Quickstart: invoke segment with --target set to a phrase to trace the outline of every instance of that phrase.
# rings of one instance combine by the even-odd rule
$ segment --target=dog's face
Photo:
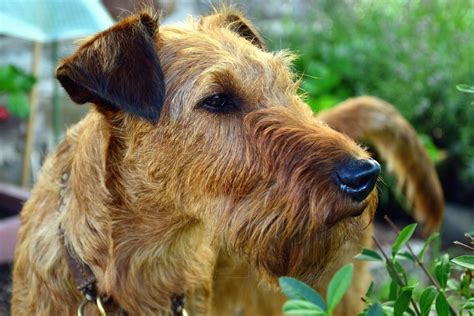
[[[135,192],[142,192],[150,210],[147,218],[153,218],[153,208],[173,210],[168,216],[186,216],[200,222],[226,250],[241,254],[266,277],[293,275],[311,282],[323,273],[329,262],[356,244],[373,213],[377,198],[373,189],[378,173],[378,165],[369,158],[368,154],[351,140],[317,120],[296,94],[298,85],[289,69],[291,58],[289,54],[267,52],[262,40],[252,25],[238,14],[222,12],[183,25],[158,29],[157,20],[146,14],[133,16],[88,41],[72,56],[64,60],[57,71],[57,76],[73,100],[79,103],[92,102],[106,118],[124,150],[122,162],[127,165],[130,182],[136,181]],[[158,222],[163,214],[157,211],[155,217]]]

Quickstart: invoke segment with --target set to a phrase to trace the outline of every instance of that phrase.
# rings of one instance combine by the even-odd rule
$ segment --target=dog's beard
[[[275,284],[278,276],[292,276],[313,285],[317,284],[320,279],[330,272],[328,268],[337,260],[357,253],[363,234],[369,223],[376,203],[375,198],[371,200],[363,214],[356,218],[347,218],[331,226],[325,225],[323,220],[325,212],[330,212],[332,207],[341,207],[341,205],[332,204],[327,201],[315,201],[310,198],[314,195],[322,196],[314,186],[305,196],[297,195],[297,199],[289,200],[287,195],[282,192],[268,190],[259,199],[254,197],[245,199],[226,212],[227,222],[226,228],[223,232],[225,244],[230,254],[234,254],[244,257],[255,270],[261,280]],[[269,197],[272,193],[278,195],[279,199]],[[263,203],[252,204],[256,200]]]

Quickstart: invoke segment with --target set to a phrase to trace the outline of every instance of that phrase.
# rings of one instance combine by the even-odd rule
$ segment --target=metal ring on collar
[[[86,298],[85,298],[78,307],[77,316],[85,316],[84,311],[85,307],[88,303],[92,303],[92,301],[91,301]],[[100,297],[97,297],[96,300],[96,305],[99,312],[101,316],[107,316],[107,314],[103,305],[103,303]]]

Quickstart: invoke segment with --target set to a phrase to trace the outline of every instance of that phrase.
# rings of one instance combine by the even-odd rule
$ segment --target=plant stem
[[[463,243],[458,241],[454,241],[453,243],[457,245],[459,245],[471,250],[474,250],[474,247],[469,246]]]
[[[398,272],[395,267],[392,261],[384,251],[382,246],[375,236],[371,236],[374,241],[377,247],[381,252],[386,261],[387,265],[390,265],[392,269],[397,273],[394,274],[398,277],[397,278],[396,282],[403,287],[405,285],[403,281],[398,274]],[[420,316],[421,314],[415,301],[414,301],[412,297],[410,300],[413,307],[416,315]]]
[[[409,242],[406,243],[407,248],[413,257],[414,257],[417,264],[422,270],[431,282],[437,289],[440,293],[442,290],[439,284],[436,280],[431,274],[423,263],[419,259],[419,257],[415,254],[413,250],[409,244]],[[383,217],[395,232],[400,233],[399,229],[393,221],[386,215]],[[456,312],[454,308],[448,303],[451,313],[455,314],[456,316]]]
[[[393,263],[388,256],[384,251],[382,246],[375,236],[371,236],[374,241],[378,249],[379,249],[383,256],[387,264],[390,265],[396,272],[396,269],[393,264]],[[403,286],[404,282],[403,281],[398,274],[398,271],[396,275],[397,277],[397,282],[398,284]]]

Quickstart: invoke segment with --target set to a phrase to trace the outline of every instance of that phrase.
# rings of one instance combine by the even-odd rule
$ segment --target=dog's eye
[[[201,108],[210,112],[217,113],[228,113],[236,110],[237,108],[233,96],[229,94],[222,93],[220,94],[213,95],[203,100],[198,103],[198,108]]]

